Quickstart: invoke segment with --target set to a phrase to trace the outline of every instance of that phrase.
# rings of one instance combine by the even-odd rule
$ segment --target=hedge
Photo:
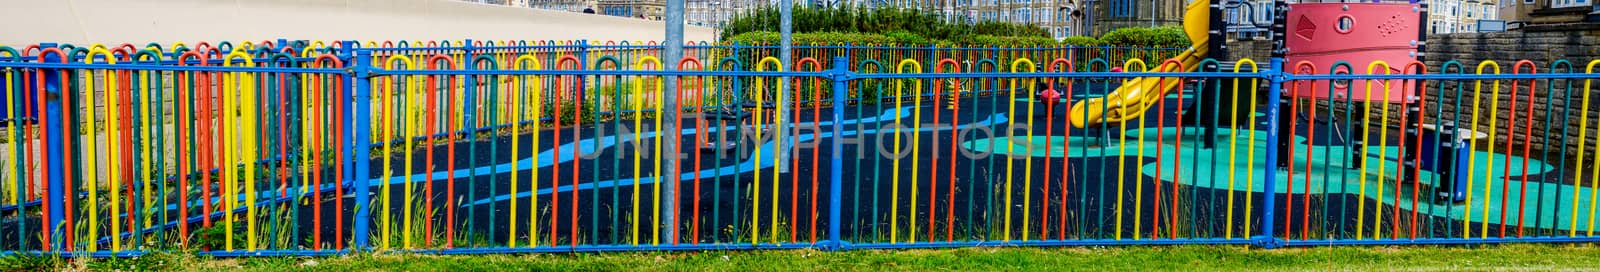
[[[1073,37],[1068,37],[1059,42],[1061,45],[1074,46],[1101,46],[1105,44],[1102,41],[1094,37],[1082,36],[1071,36]]]
[[[898,42],[895,38],[881,34],[859,33],[824,32],[816,33],[796,33],[791,37],[794,43],[803,45],[818,44],[855,44],[859,45],[882,44],[894,44]],[[747,45],[767,45],[778,44],[780,40],[780,34],[775,32],[764,32],[748,32],[732,36],[727,41]]]
[[[882,34],[894,40],[898,44],[906,45],[925,44],[929,44],[930,40],[927,38],[907,31],[897,30]]]
[[[1101,36],[1099,40],[1106,45],[1143,47],[1182,48],[1189,47],[1191,44],[1187,36],[1181,28],[1174,26],[1165,26],[1152,28],[1135,27],[1119,28],[1105,34]]]
[[[1151,48],[1185,48],[1190,45],[1186,36],[1175,28],[1163,28],[1154,29],[1144,28],[1126,28],[1115,30],[1099,39],[1092,37],[1080,36],[1068,37],[1059,41],[1049,38],[982,35],[968,35],[958,36],[951,39],[931,39],[905,31],[895,31],[884,34],[833,32],[797,33],[793,35],[793,41],[800,45],[819,44],[892,45],[920,46],[925,45],[984,47],[1003,46],[1030,47],[1075,46],[1081,47],[1098,46],[1142,47]],[[774,32],[759,31],[743,33],[730,37],[725,41],[748,45],[761,44],[778,44],[781,34]]]
[[[939,14],[910,9],[886,8],[869,9],[863,6],[840,6],[835,8],[817,7],[809,7],[798,5],[792,9],[792,23],[793,33],[827,32],[860,33],[882,33],[886,34],[900,32],[913,35],[897,35],[904,38],[921,37],[930,41],[955,39],[962,36],[981,35],[1035,37],[1049,38],[1050,33],[1034,25],[999,22],[982,22],[974,24],[955,23],[944,18]],[[777,7],[766,7],[739,14],[732,18],[722,30],[724,41],[747,32],[778,31],[780,19]]]

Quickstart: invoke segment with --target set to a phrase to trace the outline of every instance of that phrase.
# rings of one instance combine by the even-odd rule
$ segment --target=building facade
[[[750,10],[768,6],[776,3],[776,1],[722,0],[685,0],[685,22],[690,25],[720,28],[735,16]],[[795,3],[804,3],[798,1]]]
[[[597,14],[613,16],[634,18],[650,20],[662,20],[665,4],[665,0],[598,0],[595,5],[595,10]]]
[[[1088,11],[1091,15],[1093,29],[1088,34],[1096,35],[1103,34],[1115,29],[1127,27],[1143,27],[1177,25],[1182,23],[1183,11],[1188,1],[1172,0],[1155,0],[1151,1],[1139,0],[1089,0],[1090,6]]]
[[[1270,32],[1270,26],[1273,19],[1274,5],[1274,1],[1270,0],[1250,0],[1238,4],[1226,10],[1226,18],[1229,23],[1227,31],[1232,34],[1235,39],[1245,40],[1260,39],[1267,39]]]
[[[587,8],[593,8],[597,5],[597,0],[511,0],[513,6],[522,6],[540,9],[561,11],[574,12],[582,12]]]
[[[1049,32],[1058,39],[1073,36],[1086,36],[1097,35],[1122,26],[1138,26],[1175,24],[1181,20],[1182,0],[1155,0],[1153,5],[1148,0],[928,0],[914,1],[892,0],[866,2],[868,6],[879,7],[884,6],[917,9],[939,13],[953,21],[970,23],[990,21],[1007,22],[1033,25]],[[1141,7],[1154,7],[1154,10],[1135,10]],[[1152,13],[1159,14],[1153,21],[1148,15]],[[1095,25],[1091,30],[1087,25]]]
[[[959,0],[955,1],[941,1],[935,2],[936,6],[930,9],[944,15],[948,18],[970,22],[998,21],[1032,25],[1048,31],[1055,37],[1060,38],[1075,35],[1081,35],[1078,20],[1069,16],[1079,8],[1074,1],[1068,0]]]
[[[1446,0],[1430,3],[1429,8],[1427,29],[1430,34],[1468,33],[1478,32],[1478,20],[1501,20],[1501,9],[1496,1],[1501,0]]]
[[[1600,23],[1600,0],[1484,0],[1488,1],[1499,1],[1498,6],[1502,18],[1513,28],[1528,26],[1558,30],[1564,25],[1568,28],[1594,28],[1596,23]]]

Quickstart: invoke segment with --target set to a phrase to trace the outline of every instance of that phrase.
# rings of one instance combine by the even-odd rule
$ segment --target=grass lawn
[[[1600,270],[1600,247],[1585,244],[1569,245],[1513,244],[1464,247],[1417,246],[1413,247],[1329,247],[1264,250],[1240,246],[1198,246],[1051,248],[978,248],[899,250],[861,250],[841,252],[809,251],[658,252],[449,256],[377,254],[331,257],[208,258],[178,253],[163,253],[138,258],[104,259],[83,262],[37,257],[6,257],[0,260],[0,271],[74,270],[121,271],[168,270],[213,271],[518,271],[526,270],[593,271],[639,270],[644,271],[882,271],[886,270],[919,271],[952,270],[956,271],[1121,270],[1189,270],[1212,271],[1263,270],[1429,270],[1433,271],[1500,270],[1550,271],[1555,270]]]

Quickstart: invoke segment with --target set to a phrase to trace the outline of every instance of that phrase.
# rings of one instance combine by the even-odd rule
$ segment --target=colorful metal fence
[[[249,44],[78,46],[43,44],[20,49],[0,47],[6,104],[5,164],[0,251],[132,256],[150,250],[189,249],[224,256],[340,254],[354,250],[462,253],[793,248],[893,248],[1010,245],[1234,244],[1283,245],[1535,242],[1593,241],[1595,173],[1584,174],[1600,157],[1586,159],[1589,85],[1597,60],[1580,73],[1572,62],[1558,61],[1539,74],[1533,62],[1519,61],[1504,75],[1496,62],[1482,62],[1474,73],[1455,61],[1433,69],[1416,62],[1389,76],[1387,63],[1371,63],[1363,74],[1352,64],[1202,61],[1196,72],[1146,72],[1188,70],[1175,60],[1147,66],[1177,50],[954,48],[797,46],[793,65],[780,62],[773,46],[689,45],[685,60],[661,60],[653,43],[435,41],[386,43],[278,41]],[[1120,95],[1152,99],[1139,108],[1099,104],[1099,111],[1150,111],[1086,129],[1072,126],[1067,108],[1088,98]],[[1182,87],[1160,95],[1115,92],[1124,80],[1152,76]],[[1411,94],[1405,103],[1365,102],[1395,91]],[[665,93],[666,80],[677,80],[678,92]]]

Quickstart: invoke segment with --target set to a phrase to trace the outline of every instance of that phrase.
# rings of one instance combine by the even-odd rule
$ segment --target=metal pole
[[[1408,183],[1417,181],[1415,158],[1420,155],[1420,146],[1409,148],[1404,148],[1403,157],[1405,159],[1402,178]],[[1416,61],[1425,63],[1426,59],[1426,38],[1428,33],[1426,19],[1418,27],[1418,39],[1411,41],[1416,48],[1414,49]],[[1417,97],[1413,94],[1407,94],[1406,110],[1408,114],[1405,123],[1421,124],[1423,120],[1423,113],[1417,104],[1411,103],[1414,99],[1425,98]],[[1428,18],[1430,2],[1426,1],[1413,1],[1418,7],[1419,18]],[[1409,134],[1417,139],[1421,139],[1422,133],[1420,126],[1402,132]],[[1423,82],[1419,80],[1412,86],[1414,90],[1421,90],[1424,86]]]
[[[61,159],[67,147],[63,145],[62,139],[66,139],[67,135],[74,135],[65,130],[67,124],[61,121],[62,105],[60,83],[60,70],[52,69],[39,69],[37,73],[45,83],[44,89],[48,94],[42,107],[45,111],[44,131],[55,132],[59,136],[46,139],[48,164],[52,166],[45,170],[49,178],[45,197],[49,207],[47,216],[49,223],[47,236],[50,241],[41,241],[42,247],[46,250],[63,248],[60,242],[69,230],[62,230],[65,216],[64,209],[68,196],[63,195],[65,188],[63,178],[66,173]],[[60,61],[60,55],[39,53],[45,56],[44,63],[56,63]],[[40,48],[56,48],[58,44],[50,43],[41,43]]]
[[[828,223],[829,229],[828,238],[831,244],[829,249],[835,251],[844,249],[841,238],[842,212],[842,174],[843,169],[842,130],[846,100],[847,88],[845,76],[848,72],[848,57],[836,56],[833,60],[833,93],[832,114],[834,122],[830,131],[833,137],[831,141],[830,154],[829,208]]]
[[[792,148],[793,137],[790,133],[790,126],[782,122],[792,122],[793,115],[788,112],[787,108],[790,102],[791,86],[790,77],[786,75],[781,77],[780,87],[776,106],[781,122],[777,125],[779,138],[784,139],[779,148],[778,171],[788,172],[790,155],[788,151]],[[780,0],[780,29],[781,33],[780,40],[780,71],[786,72],[790,71],[792,46],[792,12],[793,0]]]
[[[1274,164],[1269,164],[1265,169],[1264,198],[1258,210],[1262,211],[1260,233],[1252,238],[1257,245],[1266,248],[1275,248],[1282,245],[1282,241],[1273,238],[1272,234],[1275,227],[1275,212],[1277,196],[1276,189],[1278,167]],[[1269,79],[1266,105],[1268,105],[1266,116],[1279,116],[1281,108],[1279,104],[1282,90],[1281,86],[1287,81],[1283,80],[1283,57],[1271,57],[1268,69],[1264,72]],[[1276,162],[1278,158],[1279,127],[1282,119],[1278,118],[1267,118],[1266,134],[1267,150],[1264,155],[1267,162]]]
[[[679,178],[679,138],[679,114],[680,110],[677,99],[679,88],[678,76],[668,74],[665,78],[666,83],[662,102],[667,110],[662,118],[666,121],[662,129],[665,133],[656,137],[666,137],[664,148],[673,153],[665,158],[664,165],[657,167],[665,167],[670,173],[665,182],[658,180],[663,188],[664,197],[658,200],[665,209],[661,215],[664,223],[660,227],[664,237],[670,237],[674,244],[678,241],[675,235],[675,216],[678,208],[677,203],[677,182]],[[666,0],[665,26],[665,51],[664,58],[668,61],[664,68],[668,71],[678,71],[677,62],[683,58],[683,50],[684,0]]]
[[[1223,18],[1225,14],[1225,4],[1228,0],[1209,0],[1209,28],[1208,32],[1207,53],[1211,59],[1222,60],[1229,59],[1225,40],[1228,21]],[[1201,145],[1206,148],[1216,147],[1218,122],[1216,118],[1198,118],[1202,130]],[[1206,88],[1200,90],[1202,99],[1213,101],[1232,101],[1233,97],[1223,97],[1223,92],[1218,88]],[[1213,116],[1220,110],[1209,103],[1197,103],[1199,116]],[[1220,71],[1222,67],[1218,64],[1207,64],[1203,69],[1214,71]],[[1217,81],[1210,84],[1221,84],[1225,88],[1229,84],[1226,80],[1218,79],[1206,79]]]
[[[1270,59],[1270,65],[1264,74],[1269,77],[1266,105],[1268,105],[1266,116],[1279,116],[1281,108],[1280,102],[1282,87],[1285,82],[1283,68],[1286,49],[1282,43],[1285,39],[1287,2],[1283,0],[1275,0],[1274,5],[1273,23],[1270,34],[1274,42],[1273,55]],[[1270,164],[1265,170],[1264,198],[1260,208],[1262,212],[1260,234],[1252,238],[1255,244],[1264,248],[1276,248],[1282,245],[1284,241],[1273,238],[1272,234],[1275,227],[1275,221],[1277,170],[1276,164]],[[1266,131],[1267,151],[1264,158],[1268,162],[1276,162],[1278,158],[1277,149],[1280,136],[1293,137],[1292,133],[1287,135],[1280,135],[1279,128],[1282,124],[1280,120],[1292,120],[1292,118],[1267,118]]]
[[[353,82],[352,95],[354,105],[351,109],[351,139],[345,142],[351,150],[354,163],[352,178],[346,181],[353,190],[355,209],[351,230],[352,240],[351,246],[352,250],[366,249],[369,243],[369,230],[371,206],[369,181],[370,135],[371,106],[368,76],[370,72],[371,49],[352,49],[357,47],[356,41],[346,41],[343,47],[348,55],[353,53],[352,74],[346,73],[346,82]]]
[[[718,2],[710,2],[703,5],[707,5],[706,10],[702,10],[702,17],[701,21],[705,22],[704,25],[712,27],[713,33],[713,42],[722,39],[722,23],[720,18],[721,10],[721,1]]]

